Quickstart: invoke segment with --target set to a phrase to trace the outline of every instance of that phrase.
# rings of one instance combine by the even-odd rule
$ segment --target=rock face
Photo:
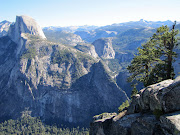
[[[162,111],[166,113],[180,110],[180,102],[179,98],[180,90],[180,79],[178,76],[175,81],[171,80],[166,80],[156,84],[152,85],[149,86],[144,89],[141,90],[137,96],[133,99],[132,103],[129,108],[128,111],[129,115],[131,113],[143,111],[149,111],[149,110],[153,112],[153,111],[158,110]],[[135,108],[141,108],[139,111]]]
[[[0,22],[0,37],[5,36],[7,35],[9,28],[12,23],[8,21],[5,20],[5,21]]]
[[[107,111],[116,111],[118,105],[127,99],[125,92],[120,89],[112,80],[108,74],[102,62],[95,58],[74,48],[44,40],[44,37],[40,30],[35,31],[34,29],[39,27],[34,25],[34,19],[28,19],[23,16],[21,17],[17,17],[17,22],[10,27],[9,36],[0,37],[0,118],[16,118],[20,116],[22,111],[27,107],[32,112],[32,116],[37,116],[46,121],[47,122],[63,124],[64,125],[69,124],[73,126],[81,126],[88,127],[92,116]]]
[[[19,43],[20,37],[21,39],[21,34],[24,33],[29,33],[29,34],[38,36],[43,39],[45,39],[46,38],[41,28],[34,19],[28,16],[22,15],[24,16],[16,16],[16,20],[15,24],[11,25],[8,33],[8,36],[11,37],[11,38],[14,42]]]
[[[89,44],[81,43],[82,44],[78,44],[74,47],[77,49],[90,55],[95,58],[99,57],[98,56],[95,50],[95,47],[93,45]]]
[[[18,45],[16,52],[16,57],[20,57],[17,55],[20,55],[20,53],[23,53],[19,51],[23,50],[23,46],[25,46],[26,38],[27,38],[27,34],[37,36],[37,37],[42,39],[46,39],[46,38],[41,28],[34,19],[28,16],[22,15],[24,16],[16,16],[16,22],[10,26],[8,33],[8,35],[11,39],[13,41]]]
[[[91,123],[90,131],[90,135],[99,135],[97,134],[106,135],[140,135],[138,134],[145,135],[179,135],[180,133],[180,96],[179,98],[180,92],[180,76],[173,80],[166,80],[162,82],[149,86],[144,89],[143,89],[134,97],[133,98],[131,103],[127,111],[122,112],[116,116],[115,117],[100,119],[102,120],[95,120],[95,121]]]
[[[104,58],[105,59],[114,59],[115,57],[115,51],[113,50],[112,43],[112,39],[108,38],[101,38],[103,39],[99,39],[93,42],[93,44],[95,47],[95,49],[97,53],[99,56],[100,57]]]

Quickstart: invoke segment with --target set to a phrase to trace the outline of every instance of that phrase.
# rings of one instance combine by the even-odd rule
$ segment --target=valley
[[[174,22],[169,21],[159,22],[146,21],[142,19],[140,21],[114,24],[102,27],[96,26],[92,26],[46,27],[42,29],[34,19],[28,16],[16,16],[16,21],[13,23],[6,21],[0,22],[0,109],[0,122],[10,119],[17,119],[21,117],[21,113],[27,108],[31,111],[31,116],[40,118],[42,122],[53,126],[55,122],[58,126],[62,124],[71,127],[83,127],[88,128],[93,116],[99,114],[106,112],[118,112],[118,107],[125,101],[130,99],[132,90],[131,85],[127,80],[130,74],[128,73],[127,68],[134,56],[137,52],[137,48],[147,41],[155,33],[157,28],[163,25],[166,25],[171,28]],[[179,49],[177,46],[176,51],[178,55],[175,63],[173,63],[175,71],[177,77],[180,70],[179,66],[180,60]],[[138,90],[144,88],[142,84],[137,85]],[[176,28],[180,30],[179,23]]]

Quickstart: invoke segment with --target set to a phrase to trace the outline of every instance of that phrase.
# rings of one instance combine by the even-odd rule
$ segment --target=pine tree
[[[171,32],[167,26],[165,26],[159,27],[156,32],[148,42],[144,44],[139,48],[138,47],[138,52],[135,56],[131,62],[131,63],[127,68],[131,74],[131,75],[128,79],[129,82],[133,82],[135,80],[143,83],[145,87],[154,83],[160,82],[160,81],[168,79],[173,79],[175,75],[174,73],[174,69],[172,65],[172,64],[175,60],[175,57],[178,55],[174,52],[174,48],[178,45],[177,42],[177,38],[175,37],[178,33],[178,32],[175,28],[176,22],[175,22],[171,30]]]
[[[161,53],[161,58],[163,62],[156,66],[156,68],[153,73],[156,75],[153,75],[157,78],[158,78],[157,82],[168,79],[174,79],[175,74],[174,73],[174,69],[172,65],[172,64],[175,60],[174,58],[177,56],[176,51],[175,53],[174,48],[178,45],[177,42],[177,38],[175,37],[178,33],[178,30],[175,30],[175,29],[176,21],[172,27],[171,32],[167,26],[163,26],[157,29],[156,33],[154,34],[152,39],[153,39],[156,44],[156,47],[160,49],[159,50]]]
[[[136,84],[132,84],[131,87],[133,88],[131,94],[131,98],[137,94],[138,92],[137,87],[136,89],[137,84],[136,82]]]
[[[145,87],[146,86],[149,85],[150,80],[149,76],[154,66],[160,61],[159,56],[160,54],[158,49],[156,47],[155,49],[155,44],[153,40],[149,40],[148,42],[144,44],[140,47],[138,48],[138,52],[135,56],[131,62],[131,66],[130,64],[127,68],[132,75],[128,78],[129,83],[130,82],[134,82],[132,81],[136,80],[143,83]]]

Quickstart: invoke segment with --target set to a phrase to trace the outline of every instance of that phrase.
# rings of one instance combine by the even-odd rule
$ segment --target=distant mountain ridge
[[[110,25],[102,26],[90,26],[86,25],[82,26],[66,26],[68,27],[54,26],[44,27],[43,30],[45,32],[55,32],[64,31],[78,35],[85,41],[91,43],[100,38],[113,37],[114,37],[117,35],[130,29],[136,28],[140,28],[147,27],[155,28],[159,27],[163,25],[171,26],[173,23],[173,22],[169,20],[165,21],[147,21],[142,19],[138,21],[133,21],[122,23],[118,23]],[[8,30],[11,23],[12,22],[8,22],[8,24],[5,28],[1,26],[1,24],[5,23],[7,21],[4,21],[0,23],[0,37],[1,37],[7,34],[7,30]]]
[[[50,26],[52,27],[46,27],[42,29],[47,32],[48,31],[66,31],[71,32],[75,34],[80,36],[84,41],[91,43],[100,38],[115,37],[115,36],[124,32],[130,29],[139,28],[155,28],[159,27],[163,25],[171,26],[173,23],[173,22],[169,20],[165,21],[147,21],[142,19],[138,21],[132,21],[123,23],[119,23],[110,25],[103,26],[97,27],[99,26],[76,26],[60,27],[56,27]]]
[[[169,20],[165,21],[147,21],[143,19],[138,20],[140,21],[132,21],[120,23],[115,23],[110,25],[102,26],[93,26],[95,25],[91,26],[87,25],[81,26],[68,26],[64,27],[58,26],[52,26],[42,28],[45,30],[62,31],[63,30],[72,32],[79,31],[89,31],[97,29],[102,29],[113,26],[124,26],[133,27],[131,26],[135,27],[139,26],[140,27],[152,27],[154,28],[159,27],[163,25],[171,26],[173,23],[173,22]]]
[[[91,26],[85,25],[83,26],[68,26],[64,27],[58,26],[54,26],[44,27],[43,30],[60,31],[66,31],[70,32],[81,31],[87,30],[87,31],[96,29],[100,26]]]
[[[132,21],[121,23],[116,23],[111,25],[114,26],[127,26],[125,25],[132,26],[136,26],[151,27],[159,27],[163,25],[165,25],[169,26],[173,24],[173,22],[169,20],[165,21],[149,21],[142,19],[138,20],[140,21]]]

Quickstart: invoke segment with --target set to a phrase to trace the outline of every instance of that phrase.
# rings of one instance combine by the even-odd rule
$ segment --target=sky
[[[36,20],[41,27],[52,26],[73,26],[88,25],[92,25],[101,26],[110,25],[114,23],[119,23],[131,21],[137,21],[143,19],[150,21],[166,21],[164,20],[180,21],[180,0],[0,0],[1,5],[0,8],[0,22],[4,20],[9,20],[7,21],[15,22],[16,15],[26,15],[30,16]]]

